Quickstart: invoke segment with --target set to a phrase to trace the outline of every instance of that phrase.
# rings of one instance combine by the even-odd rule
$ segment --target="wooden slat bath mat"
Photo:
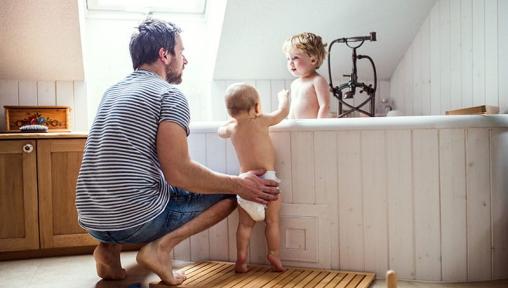
[[[185,272],[187,279],[180,287],[194,288],[198,287],[207,288],[215,287],[220,288],[235,288],[284,287],[316,287],[367,288],[371,284],[375,277],[375,273],[350,272],[296,268],[290,268],[285,272],[281,273],[275,272],[271,272],[270,266],[250,265],[250,272],[240,274],[234,272],[234,263],[224,262],[202,262],[187,266],[181,269]],[[171,287],[161,284],[155,284],[151,283],[149,288],[156,288]]]

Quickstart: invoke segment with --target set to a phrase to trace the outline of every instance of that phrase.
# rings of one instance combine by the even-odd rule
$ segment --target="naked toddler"
[[[228,87],[226,91],[226,103],[228,112],[232,119],[223,126],[219,128],[218,133],[222,138],[230,138],[235,149],[240,165],[240,172],[265,168],[266,172],[262,177],[266,179],[278,180],[275,171],[275,152],[270,138],[268,128],[282,121],[289,113],[289,93],[286,89],[278,93],[279,103],[279,108],[275,111],[266,114],[262,113],[258,92],[254,87],[243,83],[237,83]],[[267,259],[275,271],[285,271],[280,259],[280,248],[279,215],[281,204],[280,195],[278,200],[269,202],[268,206],[238,198],[239,223],[236,234],[237,240],[237,259],[235,269],[237,273],[248,272],[247,262],[248,244],[255,222],[265,220],[266,224],[265,236],[267,241],[268,251]]]
[[[330,98],[329,87],[326,79],[316,71],[322,63],[325,57],[326,53],[325,49],[326,45],[322,41],[321,37],[315,34],[306,32],[293,36],[286,40],[283,46],[283,51],[286,55],[288,68],[289,72],[294,76],[299,77],[291,83],[291,106],[289,114],[289,118],[294,119],[305,119],[326,118],[330,118]]]

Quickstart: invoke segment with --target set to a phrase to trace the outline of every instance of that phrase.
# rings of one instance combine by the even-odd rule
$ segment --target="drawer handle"
[[[25,144],[23,147],[23,152],[27,153],[31,153],[33,150],[33,145],[29,144]]]

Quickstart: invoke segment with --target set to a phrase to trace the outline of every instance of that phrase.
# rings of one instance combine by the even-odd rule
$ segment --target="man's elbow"
[[[166,180],[166,182],[173,186],[180,187],[186,187],[188,182],[187,180],[186,173],[182,173],[181,169],[176,167],[171,168],[167,170],[169,171],[164,171],[164,176]]]

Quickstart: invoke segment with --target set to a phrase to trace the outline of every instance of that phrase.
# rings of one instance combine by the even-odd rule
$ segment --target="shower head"
[[[377,39],[376,32],[371,32],[370,31],[369,36],[359,36],[343,38],[339,38],[335,40],[336,42],[341,43],[357,42],[364,41],[377,41]]]

